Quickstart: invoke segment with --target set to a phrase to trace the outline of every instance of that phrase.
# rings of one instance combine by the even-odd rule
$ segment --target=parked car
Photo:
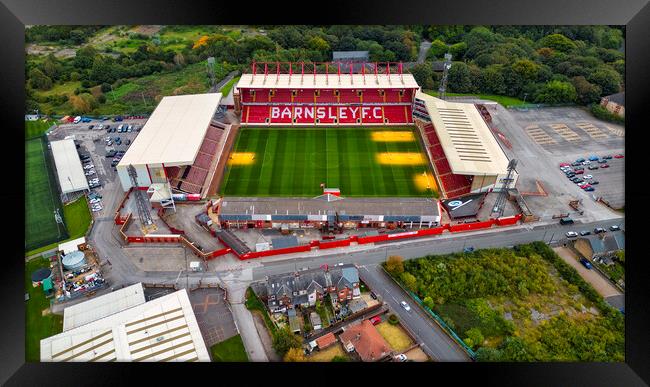
[[[567,174],[567,177],[571,179],[575,177],[576,174],[574,172],[570,172],[572,173]]]
[[[94,128],[94,125],[89,125],[88,129],[91,130]]]
[[[606,164],[607,162],[608,161],[604,159],[602,160],[598,160],[598,163],[601,164]]]
[[[411,309],[410,307],[405,301],[401,301],[400,304],[408,313]]]
[[[87,117],[83,117],[81,121],[85,123],[91,122],[93,120]]]
[[[586,174],[588,175],[584,175],[583,178],[586,179],[591,179],[594,177],[590,174]]]
[[[565,162],[564,163],[560,163],[559,166],[562,167],[566,167],[570,166],[570,164]]]
[[[595,161],[599,159],[599,157],[597,156],[593,155],[588,158],[591,161]]]
[[[599,183],[599,181],[595,180],[593,180],[589,183],[592,185],[600,184]]]
[[[580,158],[576,160],[577,163],[581,163],[585,161],[585,158]]]
[[[116,153],[116,151],[115,150],[111,150],[106,153],[106,157],[114,157]]]
[[[113,118],[114,123],[115,122],[122,121],[123,119],[123,117],[121,116],[117,116]]]
[[[584,231],[580,231],[580,235],[583,236],[590,235],[591,233],[591,232],[587,230],[582,230]]]
[[[607,160],[612,159],[612,156],[610,155],[605,155],[607,156],[603,156],[602,158]]]
[[[395,356],[395,360],[402,362],[404,362],[408,360],[407,356],[404,354],[399,354]]]
[[[609,164],[603,164],[599,167],[602,168],[609,168]]]
[[[381,323],[381,318],[379,316],[375,316],[369,319],[369,321],[374,325],[379,325],[377,324]]]
[[[590,186],[590,187],[585,188],[584,190],[590,192],[595,190],[594,188]]]
[[[90,169],[94,167],[94,165],[92,164],[87,164],[82,168],[86,169]]]
[[[583,258],[580,259],[580,263],[588,269],[592,269],[592,265],[591,264],[587,259],[583,257]]]
[[[594,229],[594,233],[596,234],[605,233],[606,231],[605,229],[601,227],[598,227]]]
[[[613,157],[619,159],[624,158],[624,155],[622,154],[618,154]]]
[[[73,123],[75,124],[77,124],[82,121],[80,120],[83,119],[79,116],[78,116],[74,118]]]
[[[110,139],[107,143],[107,146],[111,146],[113,143],[112,139],[111,141]]]
[[[570,231],[565,234],[567,238],[573,238],[578,236],[578,234],[577,233],[573,231]]]
[[[130,139],[127,139],[125,142],[126,145],[130,145],[131,141]]]
[[[371,297],[376,300],[377,299],[377,295],[373,292],[371,290],[370,295]]]
[[[583,174],[584,172],[584,170],[583,169],[580,169],[573,171],[577,174]]]
[[[579,187],[582,189],[584,189],[591,186],[591,185],[585,182],[586,183],[580,184],[579,183]]]
[[[584,182],[584,180],[580,179],[573,182],[577,185],[578,185],[578,186],[583,184]]]
[[[572,224],[574,223],[573,219],[572,219],[568,217],[564,217],[566,218],[561,218],[559,223],[562,225]]]
[[[610,228],[611,231],[616,231],[620,230],[620,226],[618,225],[612,225]]]
[[[589,168],[587,169],[592,170],[596,170],[600,168],[596,165],[591,165],[587,167]]]
[[[127,132],[130,132],[128,133],[132,132],[133,128],[133,125],[129,125],[128,130],[127,128]]]

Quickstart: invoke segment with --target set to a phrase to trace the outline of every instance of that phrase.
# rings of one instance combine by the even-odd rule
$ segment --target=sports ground
[[[54,208],[60,208],[60,214],[63,218],[63,212],[56,188],[56,182],[54,177],[48,170],[46,163],[46,144],[42,137],[26,141],[26,157],[25,218],[25,251],[67,238],[67,233],[64,226],[56,223],[54,216]]]
[[[321,182],[329,188],[339,188],[343,197],[423,197],[438,196],[436,183],[426,156],[422,150],[416,132],[410,127],[267,128],[246,128],[241,129],[230,156],[220,193],[227,196],[288,196],[307,197],[322,194]]]

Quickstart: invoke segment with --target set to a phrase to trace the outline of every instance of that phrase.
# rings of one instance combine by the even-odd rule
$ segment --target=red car
[[[604,168],[609,168],[609,165],[607,164],[603,164],[599,167]]]
[[[584,172],[584,170],[582,169],[577,169],[579,170],[575,170],[574,173],[577,174],[583,174]]]
[[[622,154],[618,154],[613,157],[619,159],[621,158],[624,158],[624,155]]]
[[[377,324],[381,323],[381,318],[379,316],[375,316],[369,319],[369,321],[374,325],[379,325]]]
[[[588,188],[586,187],[591,187],[591,185],[587,183],[579,185],[580,188],[583,189]]]
[[[559,166],[561,167],[570,166],[570,163],[560,163]]]

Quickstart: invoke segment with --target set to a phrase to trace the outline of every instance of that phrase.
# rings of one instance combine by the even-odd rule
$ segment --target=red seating
[[[218,143],[223,134],[223,130],[219,128],[212,126],[210,126],[207,131],[206,134],[205,138],[206,138],[213,141]]]
[[[380,124],[384,122],[384,119],[381,107],[379,106],[365,106],[361,107],[362,111],[361,115],[362,119],[362,123],[376,124]],[[365,116],[364,114],[365,111]]]
[[[384,117],[388,119],[388,123],[412,123],[411,108],[410,106],[402,105],[388,105],[384,107]]]
[[[357,90],[347,89],[341,89],[340,91],[339,89],[340,95],[340,102],[343,103],[359,103],[361,102],[360,98],[357,94]]]
[[[439,160],[437,159],[445,158],[444,150],[440,144],[436,144],[438,145],[430,146],[429,149],[432,157],[434,161]]]
[[[320,96],[316,98],[317,103],[337,103],[338,101],[338,97],[334,94],[334,90],[320,90]]]
[[[186,192],[194,193],[199,194],[201,193],[202,188],[203,187],[196,184],[188,183],[190,182],[183,181],[178,188]]]
[[[313,104],[314,102],[314,90],[309,89],[307,90],[297,90],[297,94],[294,96],[293,101],[295,103],[306,103]]]
[[[442,158],[435,161],[436,169],[437,169],[437,173],[442,176],[443,175],[451,173],[451,168],[446,158]]]
[[[275,89],[275,94],[271,99],[270,101],[276,103],[290,103],[292,99],[292,97],[291,90],[287,89]]]
[[[266,119],[269,118],[269,106],[259,105],[252,105],[248,107],[248,112],[247,116],[243,117],[245,123],[266,123]]]
[[[384,103],[384,97],[380,94],[379,90],[373,89],[367,89],[369,90],[364,90],[362,96],[363,103]]]
[[[200,152],[208,154],[213,154],[216,152],[217,148],[217,142],[209,140],[210,139],[204,139],[200,149]]]
[[[424,128],[424,132],[427,133],[434,132],[435,129],[434,129],[433,125],[429,124],[426,124]]]
[[[398,103],[403,101],[401,100],[407,101],[407,99],[400,97],[398,89],[387,89],[389,90],[385,90],[385,94],[386,102],[389,103]]]
[[[271,106],[271,114],[269,117],[271,123],[278,123],[291,124],[293,115],[293,106],[290,104],[280,106]],[[285,114],[288,110],[289,114]],[[268,112],[267,115],[268,117]]]
[[[255,102],[257,99],[259,102],[259,98],[255,98],[260,96],[259,95],[259,94],[266,95],[266,91],[264,90],[261,91],[252,89],[243,89],[241,92],[241,101],[245,103],[246,102]]]
[[[430,145],[431,143],[432,147],[433,145],[437,145],[439,144],[439,140],[435,133],[433,132],[428,132],[430,133],[426,133],[426,137]]]
[[[334,124],[337,117],[336,111],[336,107],[329,106],[325,105],[326,106],[315,106],[315,119],[317,123],[322,124]],[[318,114],[319,111],[324,111],[325,113],[323,117],[320,117]]]

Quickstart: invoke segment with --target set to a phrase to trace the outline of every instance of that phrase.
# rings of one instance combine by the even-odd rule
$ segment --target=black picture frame
[[[0,84],[0,101],[4,127],[2,136],[5,186],[0,192],[4,213],[1,238],[4,246],[0,274],[0,320],[0,382],[10,385],[107,385],[132,384],[140,374],[148,384],[180,377],[187,383],[209,383],[218,385],[341,384],[395,383],[460,383],[510,385],[551,385],[628,386],[650,384],[648,288],[647,251],[644,244],[643,225],[649,195],[643,183],[625,187],[627,238],[626,363],[479,363],[287,364],[272,363],[175,365],[136,364],[24,363],[24,247],[17,235],[24,231],[22,205],[24,198],[24,153],[21,147],[12,145],[23,142],[24,81],[24,26],[36,24],[332,24],[498,24],[564,25],[587,24],[626,25],[626,149],[626,174],[643,173],[645,145],[648,127],[646,118],[650,83],[650,7],[647,0],[616,2],[609,0],[548,0],[456,1],[393,0],[380,3],[376,1],[268,2],[260,5],[250,2],[120,0],[114,1],[88,0],[47,1],[27,0],[0,0]]]

